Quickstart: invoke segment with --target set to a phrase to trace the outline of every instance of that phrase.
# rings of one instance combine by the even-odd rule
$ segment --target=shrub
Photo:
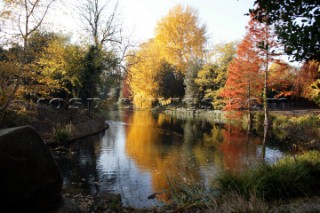
[[[64,129],[60,128],[62,129],[57,129],[54,134],[54,136],[55,140],[59,143],[66,143],[69,137],[69,131],[68,133],[67,129]]]

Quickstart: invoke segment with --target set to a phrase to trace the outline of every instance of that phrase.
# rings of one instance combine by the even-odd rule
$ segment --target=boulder
[[[50,152],[34,128],[29,126],[20,127],[0,130],[0,211],[13,212],[47,212],[61,203],[61,192],[63,180],[57,165]]]

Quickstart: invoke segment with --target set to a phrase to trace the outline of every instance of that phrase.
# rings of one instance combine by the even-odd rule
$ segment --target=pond
[[[240,172],[247,168],[252,167],[264,160],[271,164],[286,155],[279,147],[272,145],[263,146],[262,138],[254,134],[250,134],[245,130],[232,124],[227,124],[203,118],[194,119],[181,116],[179,117],[140,111],[135,112],[113,111],[107,115],[110,128],[98,135],[73,143],[68,147],[69,153],[56,157],[64,178],[64,191],[73,194],[81,193],[95,195],[108,192],[121,194],[123,205],[139,208],[158,206],[166,202],[168,198],[165,192],[169,188],[168,181],[184,183],[197,182],[208,188],[218,173],[222,170],[230,170],[236,172]],[[157,199],[147,199],[152,193],[157,193]]]

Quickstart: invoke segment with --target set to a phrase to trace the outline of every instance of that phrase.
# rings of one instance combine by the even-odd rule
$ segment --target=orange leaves
[[[320,62],[316,61],[313,61],[315,60],[304,63],[304,64],[301,68],[299,72],[298,72],[294,82],[294,94],[298,96],[301,96],[308,99],[312,100],[318,100],[320,95],[319,92],[319,88],[317,85],[318,81],[319,83],[320,75]]]
[[[247,100],[253,97],[259,99],[261,95],[261,91],[262,87],[261,77],[259,73],[261,61],[257,54],[255,50],[254,41],[251,39],[250,34],[247,34],[242,42],[238,45],[237,50],[236,57],[233,59],[228,68],[228,78],[225,87],[221,90],[220,94],[225,100],[226,105],[225,110],[234,110],[246,107]]]

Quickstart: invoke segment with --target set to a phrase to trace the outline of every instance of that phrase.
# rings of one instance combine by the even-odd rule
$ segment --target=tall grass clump
[[[217,212],[221,213],[238,212],[268,212],[268,207],[266,203],[262,200],[257,198],[256,194],[252,194],[248,197],[244,197],[243,194],[236,192],[225,193],[221,193],[215,189],[206,189],[201,185],[194,182],[188,184],[184,183],[170,182],[168,179],[170,185],[168,192],[171,199],[171,203],[166,205],[163,210],[168,210],[168,212]]]
[[[167,179],[169,186],[168,194],[170,198],[171,202],[171,206],[175,206],[176,210],[179,209],[190,210],[194,208],[201,209],[208,209],[210,205],[211,207],[211,202],[213,199],[213,194],[208,193],[200,184],[196,183],[193,180],[191,183],[185,184],[187,183],[182,183],[170,181],[167,177]]]
[[[238,175],[230,173],[224,173],[219,177],[217,179],[215,183],[222,194],[229,193],[238,193],[248,198],[254,193],[258,198],[269,201],[299,197],[311,195],[319,191],[320,183],[320,154],[316,151],[312,151],[301,155],[295,157],[297,158],[288,157],[280,161],[274,165],[270,165],[264,164],[252,170],[245,172],[244,174]]]

